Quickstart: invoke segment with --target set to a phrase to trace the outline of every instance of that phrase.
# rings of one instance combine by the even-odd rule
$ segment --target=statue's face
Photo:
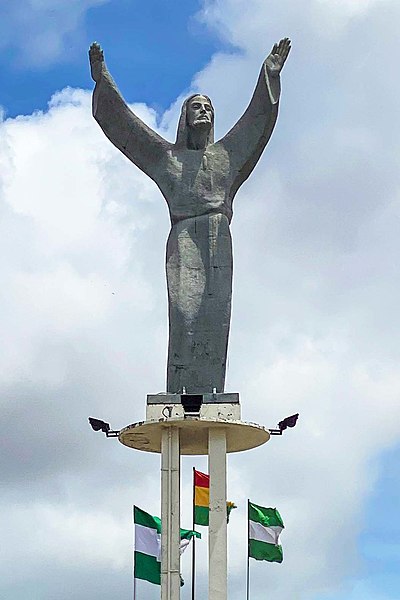
[[[187,107],[187,123],[190,127],[205,126],[211,127],[213,120],[214,116],[214,112],[210,102],[208,98],[204,96],[200,95],[196,95],[188,102]]]

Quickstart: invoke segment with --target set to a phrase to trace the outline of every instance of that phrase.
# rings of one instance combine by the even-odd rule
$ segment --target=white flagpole
[[[247,567],[246,588],[246,600],[249,600],[249,548],[249,536],[250,532],[249,525],[249,500],[248,498],[247,505]]]
[[[135,567],[135,548],[136,544],[135,535],[135,506],[133,506],[133,523],[134,527],[133,538],[133,600],[136,600],[136,586]]]

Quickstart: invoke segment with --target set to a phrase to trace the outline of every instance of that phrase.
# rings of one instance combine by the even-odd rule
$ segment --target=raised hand
[[[100,80],[103,65],[104,63],[104,54],[99,43],[95,42],[91,44],[89,51],[89,57],[91,68],[91,73],[92,79],[96,82]]]
[[[278,42],[280,43],[275,43],[269,55],[266,60],[266,64],[268,71],[272,77],[276,77],[279,75],[288,56],[291,48],[291,43],[289,38],[284,38]]]

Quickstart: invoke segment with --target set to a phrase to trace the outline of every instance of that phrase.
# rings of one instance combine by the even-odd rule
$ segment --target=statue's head
[[[196,128],[198,127],[210,129],[213,123],[214,117],[214,110],[208,96],[198,94],[190,97],[187,101],[186,108],[186,117],[187,125],[192,128]]]
[[[178,126],[176,144],[182,146],[189,147],[189,141],[191,137],[197,133],[203,134],[207,131],[207,145],[214,142],[214,109],[208,96],[201,94],[194,94],[185,100],[182,107],[181,114]]]

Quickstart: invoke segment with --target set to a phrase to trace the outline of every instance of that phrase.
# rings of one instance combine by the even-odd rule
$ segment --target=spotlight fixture
[[[297,414],[292,415],[282,420],[278,425],[279,429],[282,431],[289,427],[289,428],[293,428],[296,424],[299,416],[298,412]]]
[[[292,415],[284,419],[278,423],[278,428],[276,429],[269,429],[270,436],[271,435],[282,435],[283,431],[287,429],[287,428],[291,428],[295,427],[296,424],[299,416],[298,412],[297,414]]]
[[[110,427],[109,423],[107,423],[101,420],[91,417],[89,417],[88,420],[90,425],[94,431],[101,431],[105,433],[106,437],[117,437],[119,433],[119,431],[111,430]]]

